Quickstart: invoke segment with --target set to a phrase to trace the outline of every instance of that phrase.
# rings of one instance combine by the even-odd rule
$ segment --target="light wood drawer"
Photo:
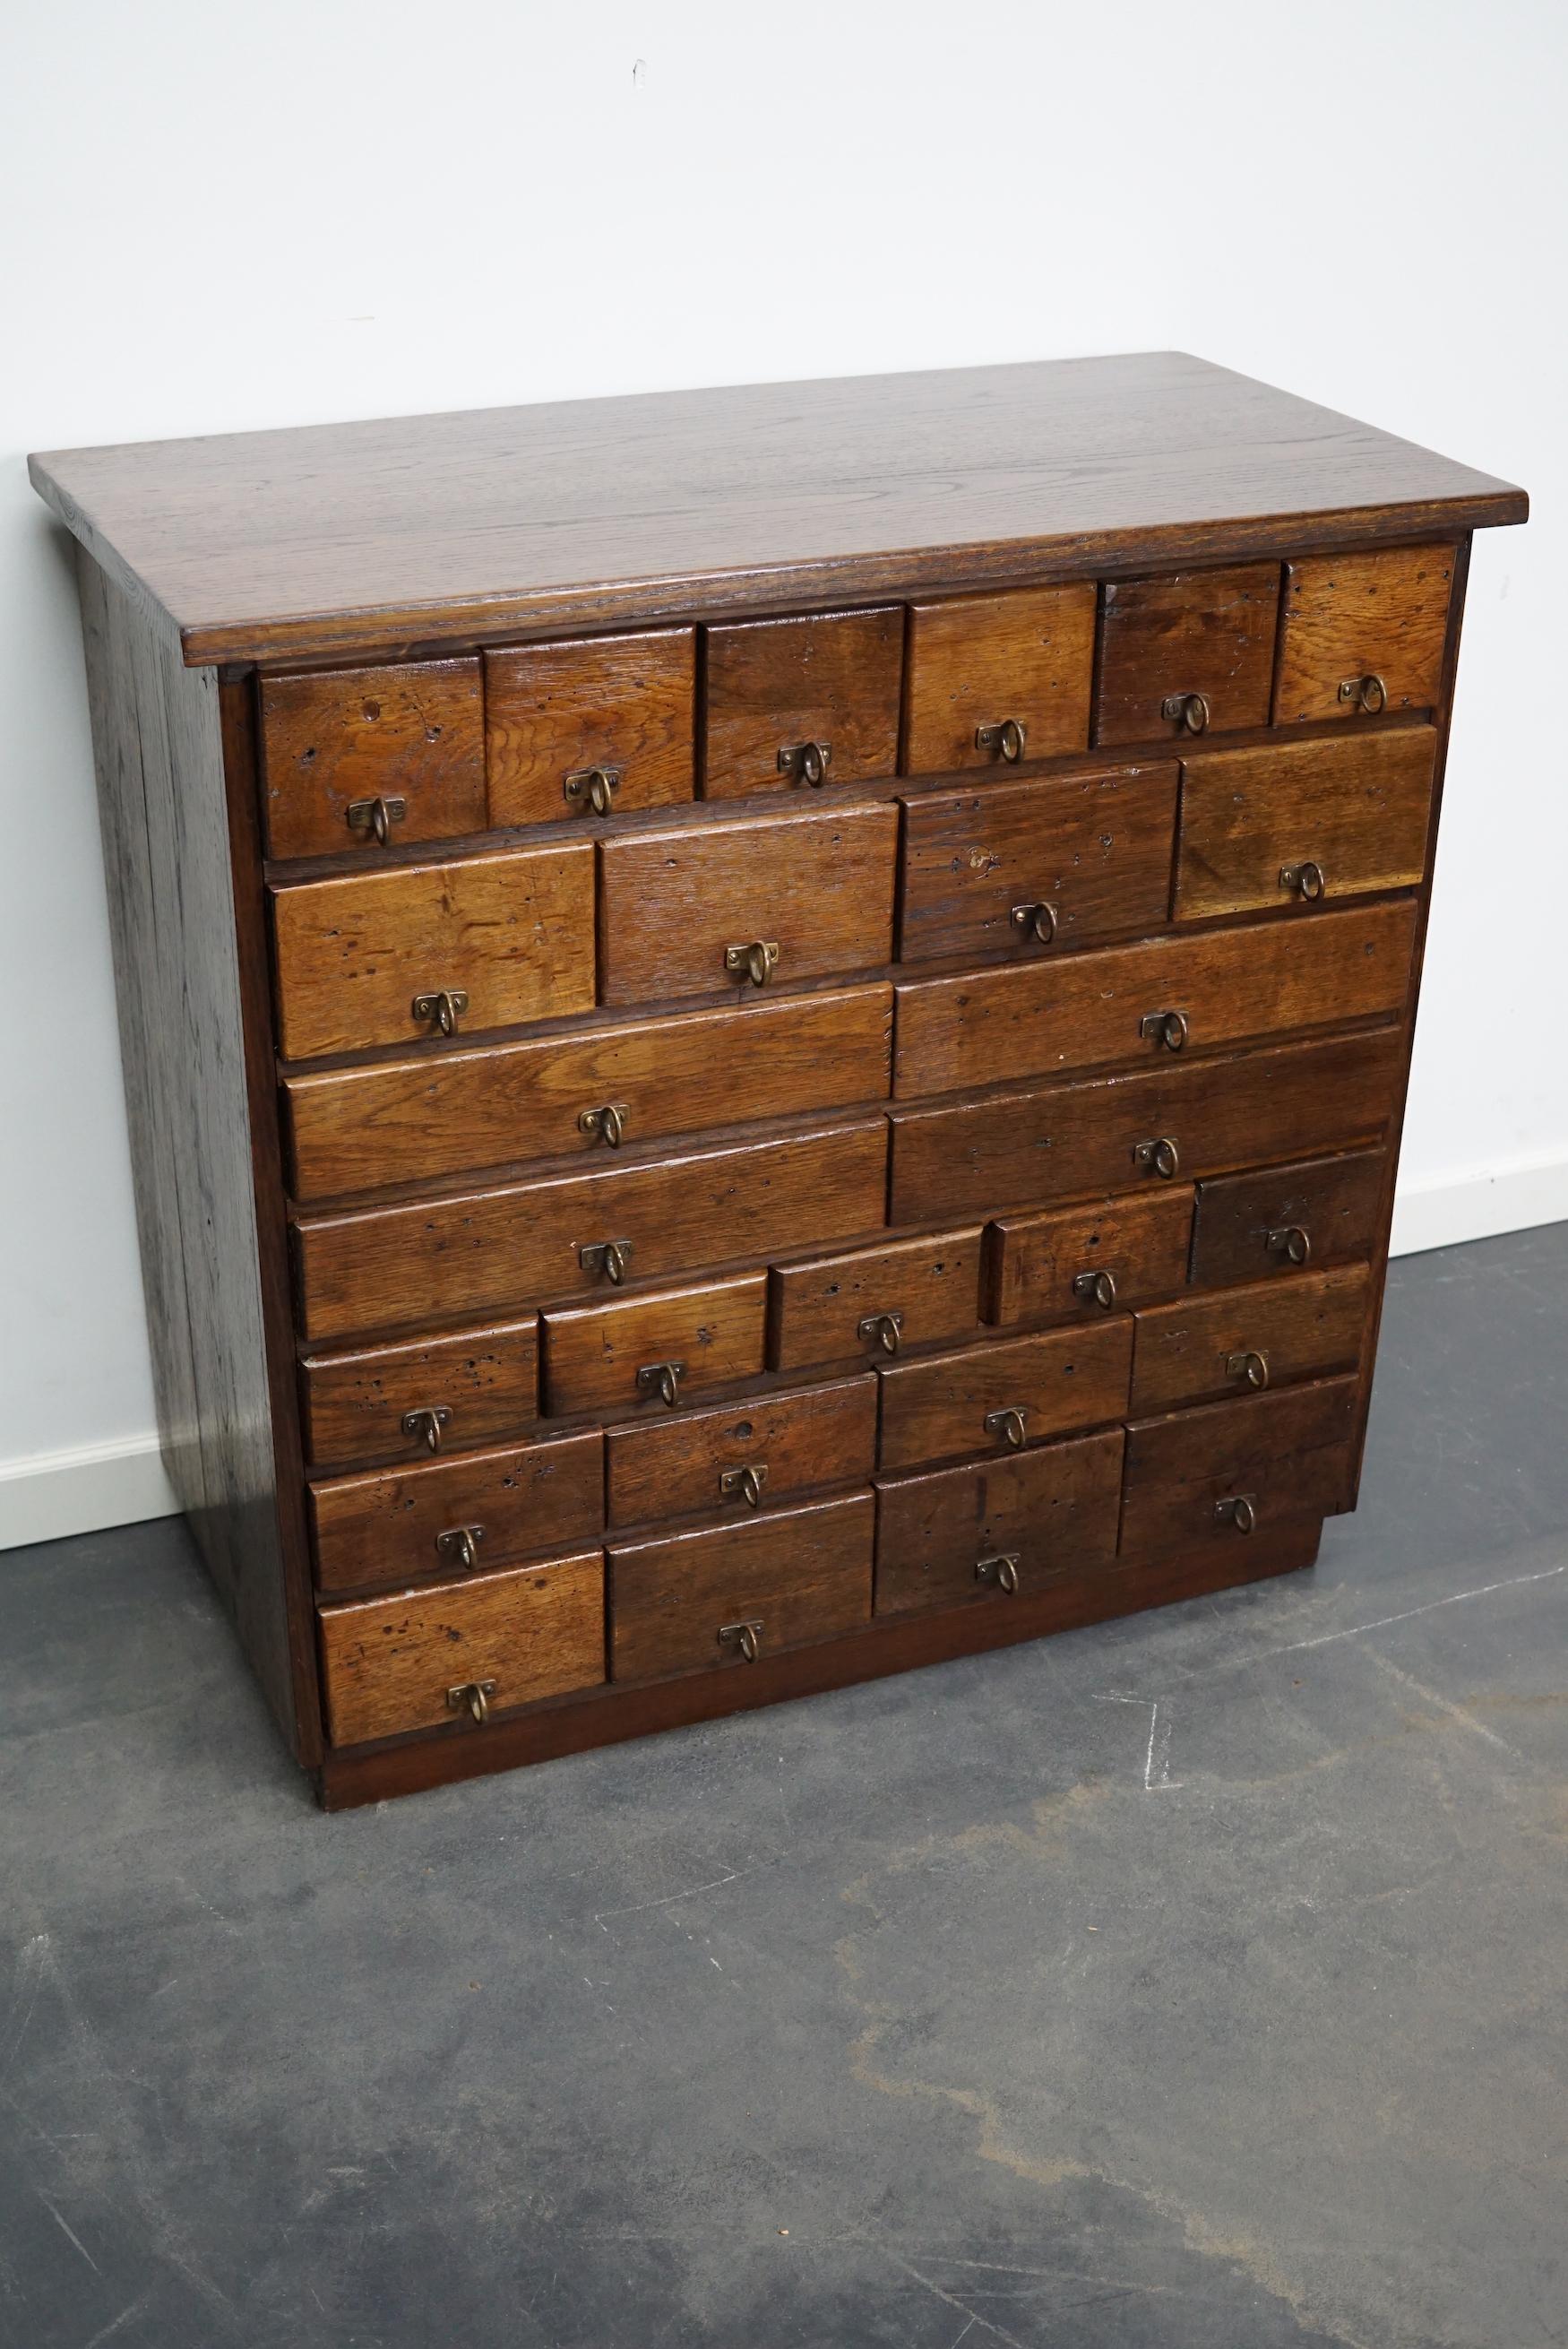
[[[486,827],[482,687],[477,657],[265,677],[259,683],[263,802],[267,853],[277,859],[477,833]]]
[[[612,1608],[611,1677],[620,1682],[705,1669],[744,1668],[748,1661],[853,1630],[871,1618],[875,1509],[871,1492],[752,1516],[748,1520],[609,1546]]]
[[[490,823],[498,826],[574,820],[688,801],[694,796],[696,631],[686,627],[488,651],[484,656],[485,732]]]
[[[768,1275],[760,1271],[697,1286],[635,1294],[612,1302],[545,1313],[542,1322],[544,1408],[550,1414],[672,1409],[694,1394],[758,1376],[764,1369]]]
[[[1083,750],[1088,745],[1097,592],[1091,584],[1078,583],[911,605],[903,770],[913,775],[994,767]]]
[[[1280,582],[1279,565],[1273,563],[1107,583],[1102,593],[1094,740],[1109,745],[1265,726],[1269,720]]]
[[[889,1243],[870,1249],[830,1255],[772,1270],[770,1307],[770,1367],[780,1371],[852,1366],[977,1336],[981,1231],[976,1227]]]
[[[1315,1159],[1202,1182],[1198,1185],[1191,1272],[1194,1287],[1209,1288],[1297,1271],[1304,1266],[1371,1257],[1377,1243],[1387,1163],[1384,1151],[1367,1151]]]
[[[878,1400],[876,1379],[868,1373],[833,1383],[763,1395],[606,1431],[608,1522],[614,1526],[699,1513],[744,1518],[815,1487],[869,1482],[875,1466]]]
[[[1430,730],[1386,729],[1357,737],[1234,750],[1191,758],[1183,765],[1174,907],[1177,921],[1197,920],[1256,908],[1294,905],[1305,911],[1321,899],[1418,886],[1424,876],[1437,739]]]
[[[421,1576],[468,1572],[597,1537],[603,1520],[603,1438],[597,1430],[378,1473],[315,1481],[308,1489],[318,1584],[335,1592],[367,1584],[397,1584]]]
[[[1119,1428],[1092,1436],[1041,1446],[1006,1459],[879,1483],[874,1612],[882,1616],[989,1599],[1029,1596],[1081,1570],[1107,1565],[1116,1554],[1124,1445],[1124,1433]]]
[[[1270,1390],[1357,1367],[1367,1324],[1371,1275],[1360,1264],[1287,1282],[1270,1282],[1188,1298],[1136,1313],[1131,1408],[1138,1415],[1161,1413],[1253,1391]]]
[[[1422,546],[1345,555],[1313,556],[1287,564],[1274,711],[1275,724],[1360,719],[1387,711],[1433,708],[1439,697],[1455,554],[1451,546]]]
[[[1094,1326],[998,1339],[958,1351],[883,1370],[879,1464],[884,1472],[948,1458],[1009,1453],[1045,1439],[1120,1417],[1128,1407],[1133,1326],[1127,1315]]]
[[[1353,1445],[1359,1383],[1353,1376],[1134,1422],[1128,1430],[1119,1555],[1135,1560],[1242,1544],[1253,1533],[1340,1512],[1350,1506],[1354,1470]]]
[[[1192,1192],[1182,1185],[1145,1196],[1121,1196],[1082,1207],[999,1219],[987,1226],[983,1295],[986,1320],[1006,1327],[1035,1327],[1067,1321],[1092,1321],[1103,1312],[1125,1309],[1176,1291],[1185,1285],[1192,1216]]]
[[[818,614],[710,627],[706,633],[706,733],[703,796],[717,799],[791,789],[845,783],[892,776],[896,769],[903,635],[903,609],[895,605],[869,610]],[[810,754],[825,757],[820,773]]]
[[[381,1348],[317,1355],[303,1361],[300,1381],[306,1458],[321,1468],[427,1458],[434,1454],[469,1449],[523,1432],[538,1419],[538,1321],[532,1318]]]

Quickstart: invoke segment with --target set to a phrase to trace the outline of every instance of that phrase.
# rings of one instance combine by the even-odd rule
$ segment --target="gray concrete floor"
[[[1563,1661],[1568,1556],[1568,1225],[1400,1263],[1393,1271],[1362,1511],[1329,1528],[1315,1573],[820,1701],[328,1820],[280,1754],[180,1529],[163,1524],[0,1560],[0,2341],[60,2347],[614,2349],[688,2344],[903,2349],[1271,2349],[1286,2344],[1516,2349],[1567,2340],[1564,2053],[1568,1755]]]

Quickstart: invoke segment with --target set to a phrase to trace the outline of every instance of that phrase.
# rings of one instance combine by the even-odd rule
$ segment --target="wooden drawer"
[[[1455,554],[1451,546],[1424,546],[1346,555],[1314,556],[1287,564],[1274,711],[1275,724],[1353,719],[1383,711],[1434,708],[1439,698]]]
[[[988,1226],[982,1295],[985,1319],[1005,1327],[1033,1327],[1065,1321],[1092,1321],[1102,1312],[1121,1309],[1174,1292],[1185,1285],[1192,1216],[1192,1191],[1182,1185],[1148,1195],[1119,1196],[1082,1207],[999,1219]]]
[[[470,657],[369,667],[263,676],[259,685],[263,792],[267,853],[277,859],[477,833],[487,823],[480,662]]]
[[[1217,571],[1203,571],[1107,583],[1102,595],[1094,740],[1109,745],[1265,726],[1269,720],[1280,581],[1279,564],[1269,563]]]
[[[1174,1053],[1243,1044],[1403,1012],[1408,992],[1417,906],[1410,901],[1319,915],[1307,923],[1259,925],[1101,949],[1036,966],[999,968],[952,977],[903,982],[895,987],[894,1096],[900,1099],[1082,1069],[1165,1060]]]
[[[598,1430],[389,1471],[315,1482],[308,1490],[318,1585],[335,1592],[364,1585],[407,1582],[418,1576],[459,1573],[597,1537],[603,1520],[603,1451]]]
[[[587,818],[688,801],[695,795],[696,630],[684,628],[544,644],[488,652],[484,655],[485,734],[490,823],[499,826]]]
[[[868,1484],[875,1466],[878,1392],[875,1377],[865,1374],[830,1384],[765,1395],[605,1431],[609,1524],[619,1526],[698,1513],[746,1518],[752,1509],[767,1510],[806,1491],[839,1484]]]
[[[542,1320],[544,1409],[552,1414],[667,1409],[694,1394],[759,1376],[764,1369],[768,1273],[759,1271],[699,1286],[636,1294],[610,1302],[546,1313]]]
[[[1091,1327],[997,1339],[969,1349],[883,1370],[879,1464],[884,1472],[946,1458],[1007,1453],[1052,1436],[1118,1418],[1128,1407],[1132,1345],[1132,1319],[1121,1315]]]
[[[1367,1322],[1371,1278],[1366,1266],[1355,1265],[1284,1283],[1270,1282],[1183,1299],[1136,1313],[1131,1409],[1138,1414],[1161,1413],[1265,1388],[1274,1389],[1357,1367]]]
[[[1005,1459],[879,1483],[874,1610],[879,1616],[1015,1595],[1027,1596],[1078,1571],[1108,1564],[1116,1555],[1124,1444],[1122,1429],[1037,1448]]]
[[[1359,1385],[1353,1376],[1134,1422],[1128,1430],[1119,1555],[1130,1559],[1183,1554],[1217,1544],[1238,1544],[1252,1532],[1337,1513],[1350,1506],[1354,1471],[1353,1444]],[[1238,1514],[1232,1506],[1240,1499],[1250,1506]]]
[[[745,961],[729,962],[730,949],[744,958],[754,946],[774,950],[756,966],[762,975],[756,984],[786,986],[803,979],[881,967],[891,960],[898,815],[893,804],[851,808],[813,807],[777,817],[744,819],[626,835],[601,843],[601,999],[614,1005],[754,989]]]
[[[434,1452],[466,1450],[521,1433],[538,1419],[537,1320],[532,1316],[521,1321],[381,1348],[315,1356],[303,1361],[300,1382],[306,1459],[323,1467],[427,1458]]]
[[[1090,777],[983,784],[955,794],[923,794],[904,800],[900,957],[905,962],[975,954],[1035,956],[1053,947],[1081,944],[1102,935],[1153,930],[1168,920],[1179,770],[1172,766],[1123,768]]]
[[[1165,1165],[1176,1178],[1215,1174],[1255,1163],[1382,1139],[1395,1107],[1402,1054],[1402,1030],[1394,1025],[1346,1038],[1324,1040],[1227,1060],[1167,1061],[1163,1065],[1130,1075],[893,1112],[890,1223],[914,1225],[1160,1184]]]
[[[319,1629],[324,1693],[331,1744],[345,1746],[458,1721],[471,1724],[475,1704],[499,1713],[604,1682],[604,1558],[596,1549],[536,1566],[320,1609]]]
[[[885,1223],[886,1124],[877,1117],[753,1143],[732,1143],[656,1161],[620,1164],[355,1213],[302,1218],[294,1226],[301,1323],[307,1338],[461,1320],[606,1290],[606,1244],[624,1250],[626,1276],[642,1281],[706,1269],[720,1247],[731,1262],[789,1254],[829,1237],[845,1242],[878,1232]]]
[[[466,1029],[483,1030],[587,1010],[594,1001],[593,850],[576,843],[449,863],[401,866],[281,887],[272,892],[280,1038],[284,1058],[294,1060]]]
[[[894,605],[872,610],[818,614],[710,627],[706,633],[706,722],[703,795],[714,800],[811,785],[809,753],[825,754],[820,781],[840,784],[893,775],[896,768],[903,635],[903,609]]]
[[[913,775],[1003,765],[1020,757],[1033,761],[1088,747],[1096,597],[1092,584],[1078,583],[911,605],[903,771]]]
[[[1312,905],[1309,890],[1329,898],[1416,886],[1424,879],[1437,736],[1421,730],[1384,730],[1351,739],[1288,743],[1196,757],[1184,761],[1173,916],[1181,922],[1257,908]]]
[[[978,1293],[982,1236],[978,1226],[824,1257],[771,1271],[769,1361],[776,1371],[851,1366],[978,1336]]]
[[[1346,1154],[1205,1181],[1198,1184],[1191,1270],[1193,1286],[1206,1288],[1297,1271],[1304,1266],[1371,1257],[1377,1239],[1387,1167],[1387,1153],[1377,1150]]]
[[[641,1541],[615,1542],[609,1548],[611,1602],[611,1678],[623,1682],[748,1662],[750,1646],[758,1656],[851,1630],[871,1619],[874,1499],[870,1492]]]

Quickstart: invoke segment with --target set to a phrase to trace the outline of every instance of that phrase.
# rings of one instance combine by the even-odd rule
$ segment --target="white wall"
[[[1568,14],[1552,0],[1357,0],[1357,5],[1005,0],[665,0],[664,6],[532,0],[275,0],[263,11],[190,0],[62,0],[7,10],[0,84],[0,789],[3,1335],[0,1339],[0,1544],[160,1507],[73,586],[67,560],[23,473],[26,449],[634,389],[1165,347],[1194,349],[1526,484],[1537,520],[1478,540],[1405,1173],[1407,1246],[1568,1215],[1568,1100],[1556,967],[1568,858],[1555,577],[1564,576],[1564,285],[1568,283]]]

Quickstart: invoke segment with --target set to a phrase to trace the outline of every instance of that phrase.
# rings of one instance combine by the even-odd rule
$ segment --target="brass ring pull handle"
[[[1255,1529],[1258,1519],[1255,1495],[1243,1495],[1221,1499],[1215,1503],[1214,1517],[1217,1524],[1232,1524],[1241,1534],[1249,1535]]]
[[[387,845],[391,825],[405,820],[407,812],[407,799],[401,796],[378,795],[374,798],[349,802],[346,812],[346,822],[350,831],[371,833],[380,846]]]
[[[612,813],[614,797],[621,784],[622,771],[618,767],[599,765],[567,772],[562,781],[563,796],[571,806],[588,810],[600,817]]]
[[[1180,1163],[1178,1144],[1172,1137],[1165,1136],[1139,1143],[1133,1148],[1133,1162],[1140,1171],[1152,1173],[1162,1179],[1171,1180],[1178,1173]]]
[[[1292,1264],[1299,1267],[1307,1264],[1311,1255],[1311,1242],[1309,1233],[1303,1226],[1293,1225],[1267,1231],[1265,1244],[1271,1253],[1282,1255]]]
[[[414,1019],[422,1024],[434,1021],[440,1033],[449,1037],[457,1032],[460,1015],[466,1015],[469,1008],[469,997],[466,989],[444,989],[418,993],[412,999],[411,1012]]]
[[[477,1547],[486,1534],[483,1525],[471,1525],[456,1527],[438,1534],[435,1539],[435,1549],[445,1563],[459,1565],[466,1572],[475,1571],[478,1565]]]
[[[630,1113],[629,1103],[613,1102],[583,1111],[577,1120],[579,1131],[587,1136],[603,1142],[611,1148],[618,1148],[624,1137],[625,1123]]]
[[[1279,873],[1279,886],[1298,895],[1304,901],[1315,902],[1322,898],[1326,891],[1326,877],[1320,864],[1314,861],[1305,862],[1282,866]]]
[[[977,749],[997,754],[1007,763],[1016,763],[1023,758],[1026,746],[1026,729],[1022,722],[1012,717],[995,723],[976,727],[975,740]]]
[[[1228,1378],[1243,1380],[1249,1387],[1258,1391],[1266,1390],[1271,1380],[1267,1353],[1253,1350],[1228,1353],[1225,1359],[1225,1371]]]
[[[883,1312],[864,1317],[857,1323],[857,1335],[861,1341],[890,1357],[897,1357],[901,1348],[903,1316],[899,1312]]]
[[[995,1582],[1002,1591],[1009,1595],[1016,1594],[1019,1585],[1020,1553],[1006,1553],[980,1557],[976,1562],[975,1569],[976,1580]]]
[[[986,1413],[983,1423],[986,1433],[1000,1436],[1010,1448],[1023,1448],[1026,1435],[1026,1410],[1020,1407],[1007,1407]]]
[[[1075,1276],[1072,1282],[1072,1293],[1082,1302],[1092,1303],[1108,1311],[1115,1307],[1117,1294],[1114,1275],[1105,1270],[1086,1270]]]
[[[1387,709],[1387,696],[1385,682],[1381,677],[1373,672],[1360,677],[1346,678],[1340,682],[1337,690],[1337,699],[1342,703],[1354,703],[1358,709],[1368,714],[1379,714]]]
[[[1179,1010],[1147,1014],[1141,1019],[1139,1031],[1141,1038],[1153,1041],[1172,1052],[1180,1052],[1189,1041],[1190,1029],[1188,1016]]]
[[[491,1679],[451,1686],[446,1691],[448,1710],[456,1713],[467,1711],[477,1723],[483,1725],[488,1719],[490,1700],[496,1693],[497,1683]]]
[[[745,1661],[751,1662],[758,1661],[764,1624],[758,1618],[748,1620],[720,1626],[717,1635],[720,1650],[735,1648]]]
[[[769,1470],[766,1462],[721,1471],[718,1481],[720,1496],[725,1499],[740,1498],[754,1510],[759,1507],[761,1496],[768,1481]]]
[[[1044,901],[1015,905],[1009,911],[1012,926],[1027,941],[1048,946],[1054,943],[1058,926],[1058,915],[1055,905]]]
[[[441,1449],[444,1431],[449,1423],[452,1416],[449,1406],[432,1406],[411,1410],[404,1414],[401,1421],[401,1431],[405,1435],[423,1442],[430,1453],[438,1454]]]
[[[1211,718],[1210,703],[1202,692],[1175,693],[1164,698],[1161,705],[1161,717],[1179,723],[1189,734],[1201,735],[1208,729]]]
[[[831,758],[831,745],[825,742],[809,740],[799,744],[779,746],[777,756],[778,771],[793,777],[812,788],[819,788],[823,784]]]
[[[583,1246],[579,1250],[579,1268],[592,1274],[601,1274],[611,1285],[619,1286],[625,1280],[630,1256],[634,1253],[632,1241],[624,1239],[616,1239]]]
[[[687,1368],[684,1362],[673,1361],[639,1367],[635,1374],[635,1386],[640,1396],[655,1396],[668,1407],[674,1408],[679,1400],[679,1383]]]
[[[755,986],[760,988],[768,984],[779,960],[779,942],[759,940],[748,943],[727,945],[724,952],[724,968],[729,975],[748,979]]]

